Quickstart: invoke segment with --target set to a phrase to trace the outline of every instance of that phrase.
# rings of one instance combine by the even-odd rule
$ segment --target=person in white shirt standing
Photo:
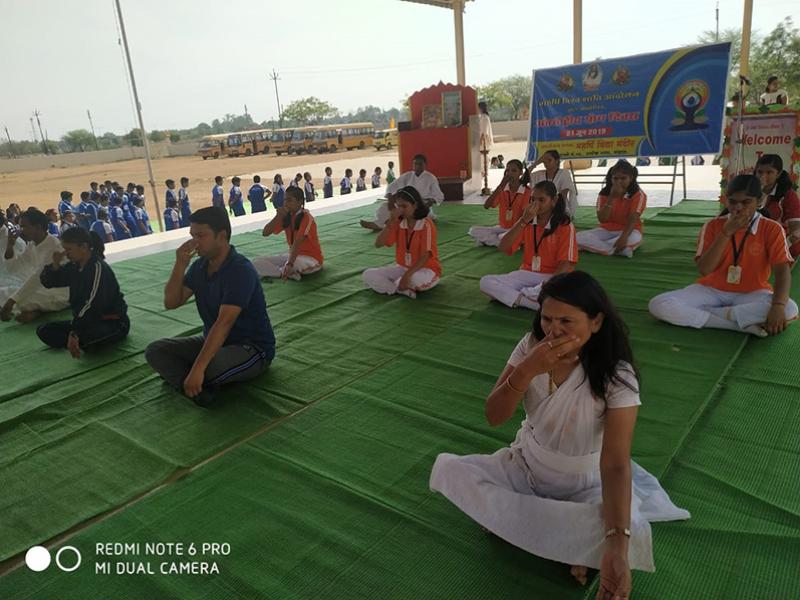
[[[768,78],[765,92],[760,95],[760,104],[765,106],[769,105],[778,104],[788,105],[789,100],[787,90],[780,88],[780,83],[777,76],[773,75]]]
[[[435,221],[436,217],[432,209],[433,204],[440,205],[445,199],[436,176],[426,170],[427,160],[424,155],[418,154],[413,159],[413,170],[403,174],[388,185],[386,196],[387,200],[379,205],[376,210],[374,221],[361,220],[360,225],[365,228],[376,231],[381,231],[395,206],[395,194],[404,187],[411,186],[417,190],[425,203],[430,209],[428,217]]]
[[[24,253],[17,254],[15,248],[17,238],[16,234],[10,234],[7,239],[4,256],[6,271],[11,277],[6,283],[10,284],[0,288],[0,320],[9,321],[17,313],[17,322],[28,322],[38,317],[41,313],[62,310],[68,306],[68,289],[64,288],[47,289],[40,283],[40,275],[45,265],[52,263],[54,253],[61,253],[63,249],[58,238],[48,233],[49,219],[44,213],[35,208],[30,208],[21,214],[20,227],[23,239],[28,240]]]
[[[541,163],[546,169],[535,171],[531,174],[531,184],[532,186],[541,181],[547,180],[553,182],[558,192],[564,199],[569,216],[574,220],[575,218],[578,205],[577,200],[577,189],[571,175],[569,170],[560,168],[560,155],[558,151],[553,149],[544,152],[540,158],[530,166],[532,170]]]

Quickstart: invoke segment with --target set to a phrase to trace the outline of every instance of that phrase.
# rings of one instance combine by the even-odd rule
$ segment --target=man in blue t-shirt
[[[190,231],[192,238],[177,249],[175,263],[164,293],[164,304],[167,309],[179,308],[194,295],[197,309],[204,326],[203,335],[158,340],[148,345],[145,355],[148,362],[168,383],[202,406],[207,407],[213,403],[215,391],[220,385],[256,377],[268,367],[275,355],[275,338],[267,312],[265,300],[259,277],[250,261],[238,253],[230,243],[231,225],[226,211],[218,207],[206,207],[192,213]],[[201,258],[188,265],[196,253]]]

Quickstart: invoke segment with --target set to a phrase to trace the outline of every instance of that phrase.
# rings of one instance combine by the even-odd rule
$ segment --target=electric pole
[[[38,143],[38,140],[36,136],[35,127],[33,121],[33,117],[29,117],[31,128],[34,143]]]
[[[7,127],[4,127],[5,132],[8,140],[8,150],[10,158],[15,158],[15,156],[13,152],[13,144]]]
[[[49,150],[47,146],[46,139],[44,135],[39,117],[42,114],[35,108],[34,115],[37,122],[42,143],[45,154],[49,154]]]
[[[716,5],[716,28],[715,41],[719,42],[719,1],[717,0]]]
[[[87,109],[87,114],[90,125],[91,131],[93,136],[95,148],[97,150],[99,150],[99,147],[95,132],[93,125],[91,114],[89,109]]]
[[[279,98],[277,81],[280,79],[277,73],[273,67],[273,72],[269,77],[274,83],[275,87],[276,99],[278,109],[279,117],[279,124],[282,129],[282,112],[280,103]]]

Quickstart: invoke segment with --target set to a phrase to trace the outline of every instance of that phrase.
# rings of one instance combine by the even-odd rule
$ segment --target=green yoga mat
[[[482,402],[514,345],[529,327],[531,313],[490,303],[476,291],[480,275],[513,269],[519,260],[473,244],[464,234],[469,224],[491,222],[491,214],[476,207],[445,206],[438,226],[445,278],[417,301],[379,296],[363,289],[359,273],[367,266],[391,261],[390,252],[370,248],[372,237],[351,224],[365,209],[319,219],[327,263],[325,272],[304,282],[264,284],[279,342],[279,356],[268,375],[233,389],[221,408],[203,412],[161,388],[140,357],[147,340],[130,340],[129,352],[31,391],[29,397],[1,403],[4,480],[10,468],[0,527],[7,557],[151,488],[180,467],[191,465],[272,422],[274,427],[103,522],[91,525],[68,541],[83,552],[85,563],[76,573],[32,573],[23,567],[0,578],[0,596],[11,598],[161,597],[204,598],[483,598],[487,597],[590,598],[569,576],[567,568],[529,555],[488,535],[426,485],[437,452],[490,452],[510,442],[522,414],[499,429],[486,426]],[[729,598],[792,597],[756,592],[791,589],[792,547],[797,541],[796,441],[791,420],[798,408],[791,367],[780,367],[795,331],[774,340],[749,340],[731,332],[686,330],[655,322],[646,312],[647,300],[658,292],[688,284],[695,278],[691,258],[699,225],[715,208],[707,203],[685,203],[665,212],[652,211],[645,228],[645,243],[634,260],[581,255],[581,266],[602,280],[628,323],[643,378],[643,401],[634,446],[634,459],[663,479],[676,502],[694,513],[690,522],[654,525],[656,574],[635,574],[635,597],[660,598]],[[231,543],[231,555],[217,558],[219,576],[115,576],[94,574],[94,543],[101,542],[215,541]],[[128,276],[140,282],[141,310],[160,317],[157,272],[169,271],[169,254],[115,266],[125,288]],[[752,410],[748,382],[766,403],[780,381],[785,382],[780,411]],[[244,253],[254,255],[279,248],[252,235],[234,240]],[[184,311],[172,326],[192,330],[191,311]],[[591,224],[590,210],[582,210],[579,224]],[[783,587],[775,587],[771,569],[777,568]]]

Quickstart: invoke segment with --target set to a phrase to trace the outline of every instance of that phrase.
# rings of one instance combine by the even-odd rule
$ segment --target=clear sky
[[[231,113],[243,113],[244,104],[257,122],[277,117],[275,91],[268,75],[274,67],[280,74],[279,89],[282,104],[311,95],[327,100],[345,112],[370,104],[390,109],[413,91],[440,81],[455,81],[453,11],[396,0],[121,0],[147,130],[185,128]],[[75,128],[88,128],[86,110],[90,108],[98,136],[105,131],[126,132],[136,125],[118,36],[113,0],[0,0],[2,20],[0,79],[3,91],[0,103],[0,127],[7,126],[13,139],[31,139],[29,116],[38,108],[51,140]],[[464,17],[467,84],[479,85],[507,75],[530,73],[532,69],[572,62],[572,2],[568,0],[476,0],[468,3]],[[584,0],[584,61],[666,49],[693,43],[702,31],[715,28],[715,0]],[[800,25],[800,0],[754,0],[753,28],[765,34],[787,15]],[[720,29],[742,26],[743,0],[720,0]]]

